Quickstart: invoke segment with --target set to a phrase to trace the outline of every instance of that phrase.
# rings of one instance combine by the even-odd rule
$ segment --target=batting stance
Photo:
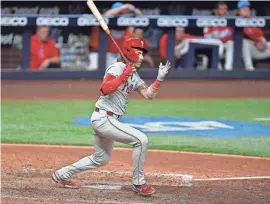
[[[95,106],[95,109],[91,117],[92,127],[93,125],[95,139],[94,146],[94,153],[90,156],[85,157],[77,162],[57,170],[52,176],[53,180],[65,187],[70,188],[78,188],[77,185],[68,179],[75,173],[81,172],[90,169],[97,168],[108,163],[113,149],[114,140],[115,141],[126,144],[131,144],[133,147],[133,153],[132,157],[133,163],[133,184],[132,189],[136,192],[142,195],[151,195],[156,191],[151,185],[146,184],[144,173],[144,166],[148,144],[148,138],[144,133],[125,124],[119,121],[120,119],[125,113],[129,95],[131,92],[136,91],[140,93],[143,97],[150,100],[155,98],[162,82],[172,66],[168,60],[165,66],[160,63],[158,73],[157,79],[149,88],[144,81],[140,77],[136,71],[141,66],[143,59],[143,54],[148,52],[144,47],[143,41],[136,38],[129,38],[124,44],[124,54],[131,63],[125,63],[123,58],[119,58],[118,61],[107,68],[103,81],[100,88],[101,95]]]

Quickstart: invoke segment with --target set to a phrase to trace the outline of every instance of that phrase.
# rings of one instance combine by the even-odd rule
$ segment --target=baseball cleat
[[[65,180],[60,178],[56,173],[53,173],[52,175],[52,179],[58,184],[59,184],[64,187],[66,188],[75,189],[79,189],[79,186],[77,185],[73,182],[69,180]]]
[[[140,185],[133,185],[132,190],[133,188],[133,191],[140,194],[144,196],[149,196],[155,193],[156,191],[152,186],[145,183],[146,184]]]

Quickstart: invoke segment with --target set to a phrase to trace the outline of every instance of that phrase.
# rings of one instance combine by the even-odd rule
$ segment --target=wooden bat
[[[119,51],[121,55],[127,63],[129,62],[128,59],[127,59],[118,45],[111,34],[111,32],[108,26],[104,20],[102,16],[94,3],[93,0],[87,0],[87,4],[90,9],[91,10],[93,14],[96,18],[100,25],[107,35],[109,35]]]

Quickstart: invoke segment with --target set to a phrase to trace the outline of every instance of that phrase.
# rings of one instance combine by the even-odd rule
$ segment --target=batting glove
[[[164,66],[162,63],[160,63],[158,73],[157,80],[161,81],[165,80],[164,79],[167,75],[171,67],[171,64],[168,60],[167,62]]]
[[[127,63],[123,71],[123,72],[120,76],[121,81],[123,82],[127,81],[127,80],[132,72],[133,68],[133,67],[132,63],[128,63],[128,65]]]

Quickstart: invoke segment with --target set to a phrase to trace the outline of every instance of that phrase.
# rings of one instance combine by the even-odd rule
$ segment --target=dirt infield
[[[123,149],[117,148],[114,150],[110,164],[101,168],[101,172],[94,175],[89,171],[78,174],[74,176],[74,180],[78,183],[84,186],[89,186],[78,190],[72,190],[60,188],[52,182],[50,176],[54,170],[77,160],[92,153],[93,148],[87,147],[51,146],[8,145],[2,144],[2,203],[94,203],[202,203],[269,203],[270,201],[270,158],[245,157],[225,155],[201,154],[183,152],[161,151],[148,151],[146,163],[146,173],[165,173],[163,172],[192,174],[194,180],[191,186],[173,186],[174,182],[179,178],[175,177],[169,183],[165,180],[158,184],[158,178],[153,183],[159,192],[151,198],[143,198],[132,192],[129,184],[129,180],[123,178],[101,173],[105,170],[112,172],[131,171],[131,149]],[[233,177],[245,177],[250,177],[261,176],[269,176],[269,178],[250,180],[253,178],[241,180],[233,180]],[[95,189],[97,184],[101,185],[121,187],[118,189]],[[210,178],[222,178],[230,178],[228,181],[206,181]],[[202,179],[197,182],[196,179]]]
[[[137,203],[208,204],[254,203],[265,204],[270,203],[270,158],[261,158],[226,155],[164,151],[149,151],[147,155],[146,170],[151,181],[157,187],[157,194],[151,197],[141,197],[131,191],[130,178],[125,176],[116,176],[115,172],[131,172],[131,150],[116,148],[113,153],[110,164],[97,171],[88,171],[74,176],[74,180],[85,187],[77,190],[62,189],[51,181],[51,175],[54,170],[77,160],[92,153],[92,147],[14,145],[2,144],[2,190],[1,199],[2,203],[17,204],[32,204],[36,203],[57,204],[70,203],[74,204],[89,203]],[[184,80],[182,81],[166,81],[162,87],[158,99],[223,98],[259,98],[270,97],[270,81],[214,81],[190,81]],[[79,100],[98,99],[98,89],[101,81],[82,81],[2,81],[2,100]],[[177,184],[179,174],[188,174],[193,176],[192,185]],[[161,175],[165,173],[170,173],[170,180],[154,175]],[[131,97],[136,100],[140,95],[136,94]]]

